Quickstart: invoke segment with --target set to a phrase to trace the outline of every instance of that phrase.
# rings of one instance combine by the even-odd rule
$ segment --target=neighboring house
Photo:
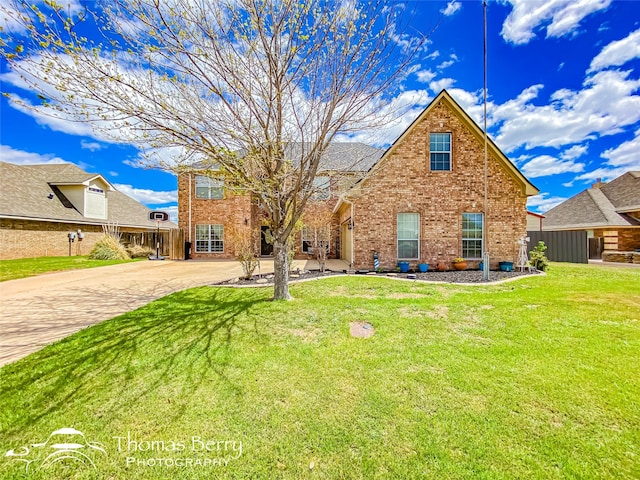
[[[527,231],[542,231],[543,224],[542,223],[545,216],[531,211],[527,211]]]
[[[640,248],[640,171],[630,171],[607,183],[598,181],[592,186],[546,212],[543,224],[543,231],[586,231],[589,244],[589,258],[600,258],[613,261],[632,261],[632,253]]]
[[[16,165],[0,161],[0,259],[5,259],[41,256],[63,256],[69,254],[69,233],[75,233],[76,237],[72,245],[72,254],[88,254],[97,240],[102,236],[102,226],[106,224],[118,225],[125,241],[150,246],[155,244],[156,223],[148,221],[148,208],[117,190],[100,174],[88,173],[72,164]],[[168,222],[160,226],[162,231],[178,227]],[[83,240],[78,242],[78,231],[82,233]]]
[[[487,238],[492,268],[500,261],[514,261],[518,251],[517,240],[527,232],[526,198],[539,192],[493,143],[488,139],[487,212],[484,211],[485,185],[483,132],[444,89],[386,152],[360,144],[332,144],[332,149],[322,161],[316,184],[329,186],[320,208],[332,208],[330,256],[344,259],[356,269],[373,269],[373,253],[377,252],[381,268],[395,268],[399,260],[410,261],[414,266],[419,262],[450,261],[459,255],[477,265],[484,250],[483,231]],[[261,226],[263,222],[258,203],[247,195],[236,195],[226,190],[219,181],[193,174],[179,175],[179,211],[180,225],[194,242],[193,256],[210,258],[234,256],[225,239],[225,229],[229,227]],[[309,244],[308,232],[304,231],[296,240],[302,253]],[[269,254],[269,246],[262,243],[262,255]]]

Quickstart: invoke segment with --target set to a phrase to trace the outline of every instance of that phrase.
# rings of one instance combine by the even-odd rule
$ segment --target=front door
[[[352,249],[352,230],[348,228],[350,224],[350,220],[341,224],[341,239],[340,237],[341,248],[340,255],[343,260],[347,262],[351,265],[353,260]]]
[[[271,256],[273,253],[273,245],[266,240],[271,237],[269,227],[267,226],[261,226],[261,256]]]

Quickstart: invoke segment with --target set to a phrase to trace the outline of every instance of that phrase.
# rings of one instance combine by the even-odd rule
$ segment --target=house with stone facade
[[[139,245],[154,246],[157,224],[148,220],[149,208],[115,189],[102,175],[87,172],[72,164],[16,165],[0,161],[0,259],[69,255],[69,233],[76,234],[71,249],[72,254],[88,254],[103,233],[102,226],[106,224],[117,225],[126,243],[135,242]],[[161,223],[161,232],[177,227],[173,222]],[[163,239],[166,235],[161,234],[160,239],[166,255],[169,247]]]
[[[589,258],[631,263],[640,263],[640,171],[629,171],[607,183],[598,181],[588,188],[546,212],[542,223],[544,231],[586,231],[589,251]]]
[[[465,257],[471,266],[478,265],[486,246],[491,255],[491,267],[497,267],[499,261],[514,261],[518,251],[518,239],[526,234],[527,226],[526,198],[539,192],[509,160],[492,141],[488,140],[486,203],[485,198],[484,137],[481,129],[444,89],[388,149],[382,150],[360,144],[334,144],[322,162],[316,181],[321,197],[307,209],[330,209],[330,257],[343,259],[356,269],[372,269],[374,251],[382,268],[393,269],[399,261],[409,261],[415,269],[416,263],[450,262],[455,257]],[[230,227],[260,227],[266,231],[258,201],[245,194],[237,195],[225,189],[222,181],[192,172],[178,176],[179,222],[194,245],[192,256],[200,258],[229,258],[234,256],[224,232]],[[309,235],[303,230],[296,240],[300,256],[308,253]],[[270,253],[264,234],[261,255]]]

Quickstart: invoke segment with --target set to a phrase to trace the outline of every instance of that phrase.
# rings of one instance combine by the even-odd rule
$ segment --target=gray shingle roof
[[[373,147],[362,143],[354,142],[332,142],[328,147],[319,164],[319,171],[366,172],[381,158],[385,150]],[[291,143],[286,150],[286,155],[292,159],[299,158],[302,152],[303,147],[303,143]]]
[[[343,172],[367,172],[382,156],[386,151],[366,144],[355,142],[334,142],[328,145],[327,150],[320,160],[318,172],[340,171]],[[294,162],[298,161],[302,155],[304,147],[311,147],[311,144],[304,144],[301,142],[294,142],[289,144],[285,148],[285,156]],[[200,168],[205,169],[210,168],[211,164],[206,162],[196,162],[192,167],[196,169]],[[247,152],[242,150],[237,152],[241,156]]]
[[[124,227],[155,228],[157,223],[148,221],[149,208],[115,189],[106,192],[108,218],[104,220],[84,217],[76,208],[67,208],[56,194],[51,185],[78,184],[99,176],[99,174],[90,174],[71,164],[17,165],[0,162],[0,217],[17,218],[27,218],[37,220],[101,225],[108,222]],[[176,228],[175,223],[167,222],[161,228]],[[48,197],[53,193],[53,199]]]
[[[542,227],[546,230],[575,228],[580,229],[593,228],[611,226],[638,226],[640,222],[625,213],[632,210],[640,210],[640,172],[628,172],[606,184],[602,184],[600,187],[587,189],[546,212]]]

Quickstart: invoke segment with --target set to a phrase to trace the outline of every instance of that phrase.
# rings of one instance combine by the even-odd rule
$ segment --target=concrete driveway
[[[79,330],[132,310],[176,291],[209,284],[239,276],[241,272],[240,263],[233,261],[203,261],[191,260],[186,262],[170,261],[144,261],[96,268],[55,273],[0,283],[0,366],[15,361]],[[263,261],[261,265],[262,272],[273,271],[273,262]]]

